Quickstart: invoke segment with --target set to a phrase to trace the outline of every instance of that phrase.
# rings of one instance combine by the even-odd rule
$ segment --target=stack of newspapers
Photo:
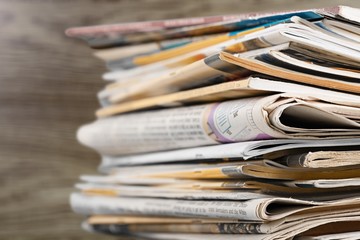
[[[287,12],[205,17],[71,28],[66,31],[68,36],[84,39],[95,51],[95,55],[105,61],[109,71],[102,76],[108,84],[97,94],[101,106],[96,112],[97,120],[78,129],[77,137],[81,143],[97,151],[102,157],[98,175],[83,175],[70,199],[73,211],[84,216],[83,228],[89,231],[139,239],[174,239],[178,240],[207,239],[245,239],[250,240],[295,239],[299,240],[318,239],[360,239],[360,9],[344,6]]]

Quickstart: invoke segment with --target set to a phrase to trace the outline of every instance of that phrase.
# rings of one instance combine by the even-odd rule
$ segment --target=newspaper
[[[116,103],[116,93],[108,95],[102,99],[104,107],[96,111],[96,115],[100,118],[122,113],[151,108],[158,108],[181,105],[184,104],[213,102],[217,101],[256,96],[267,95],[278,92],[284,92],[298,94],[306,94],[315,95],[319,98],[324,99],[331,99],[336,103],[338,98],[340,103],[347,105],[352,105],[356,102],[360,102],[360,97],[356,95],[333,91],[325,89],[321,89],[301,84],[288,82],[281,79],[273,79],[270,77],[253,75],[246,78],[218,84],[178,92],[159,96],[144,98],[137,100]]]
[[[356,186],[360,186],[360,178],[345,178],[343,179],[325,179],[309,180],[303,181],[299,180],[283,182],[284,185],[292,187],[302,187],[309,188],[328,189],[339,188]]]
[[[189,103],[189,104],[196,103],[205,103],[214,101],[225,100],[255,96],[259,96],[276,92],[271,89],[264,87],[255,88],[250,86],[255,79],[255,78],[251,77],[248,78],[204,87],[174,93],[131,101],[117,103],[113,103],[114,99],[116,99],[116,94],[111,96],[111,94],[100,100],[103,107],[96,111],[96,116],[99,118],[108,117],[114,115],[133,111],[157,108],[171,107],[179,105],[180,106]],[[275,91],[279,91],[277,87]],[[258,82],[261,79],[257,78]]]
[[[162,173],[172,171],[182,171],[191,170],[197,168],[210,169],[214,167],[214,166],[219,167],[233,166],[235,164],[243,165],[246,164],[262,164],[262,161],[258,160],[248,161],[225,161],[219,160],[221,161],[197,162],[177,162],[170,164],[161,164],[163,165],[156,164],[152,164],[144,166],[145,165],[135,166],[130,166],[114,167],[111,171],[111,175],[132,176],[139,176],[151,173]]]
[[[337,139],[329,140],[325,139],[321,141],[315,140],[289,139],[262,140],[223,144],[219,145],[192,148],[147,154],[143,154],[124,156],[102,156],[102,162],[99,168],[101,172],[107,173],[110,168],[117,167],[132,166],[152,164],[158,164],[182,162],[201,162],[214,159],[222,160],[249,159],[262,157],[269,158],[278,158],[284,156],[294,151],[298,153],[305,151],[307,152],[312,149],[322,149],[351,148],[360,147],[357,138],[351,138],[349,139],[341,139],[341,141],[335,140]]]
[[[256,97],[209,104],[122,115],[104,119],[100,119],[88,125],[81,127],[78,132],[78,140],[85,145],[93,148],[103,155],[121,155],[199,146],[216,144],[276,138],[301,138],[308,139],[325,138],[354,137],[360,135],[360,125],[358,121],[360,111],[358,107],[351,107],[334,103],[328,98],[326,102],[318,99],[314,96],[297,95],[286,93],[262,97]]]
[[[287,166],[296,167],[303,167],[320,168],[329,167],[346,166],[359,164],[360,155],[360,151],[351,151],[351,147],[347,150],[339,151],[319,151],[297,154],[294,155],[290,154],[288,156],[284,157],[284,161]]]
[[[358,211],[360,201],[357,197],[332,201],[318,202],[301,200],[290,198],[262,198],[240,201],[217,201],[161,199],[151,198],[111,197],[87,195],[77,193],[73,193],[70,200],[73,210],[77,213],[87,215],[101,214],[104,215],[144,215],[167,216],[192,217],[209,218],[222,218],[243,220],[256,221],[273,221],[287,217],[299,215],[306,213],[311,214],[317,214],[319,210],[324,211],[331,209],[335,212],[338,207],[340,209],[345,208]]]
[[[197,168],[185,170],[178,170],[159,173],[151,173],[145,174],[145,177],[166,178],[171,178],[171,176],[175,178],[182,179],[236,179],[240,178],[240,179],[253,177],[267,179],[275,179],[292,180],[299,179],[303,180],[320,179],[329,179],[352,178],[359,177],[360,164],[348,166],[325,168],[317,168],[313,169],[305,168],[290,168],[273,161],[268,160],[264,160],[259,164],[236,164],[225,166],[216,166],[204,168],[200,166]]]
[[[123,25],[125,24],[114,26],[100,26],[77,28],[71,28],[66,31],[66,35],[74,37],[79,37],[85,40],[93,47],[108,47],[116,45],[136,44],[146,42],[157,41],[167,39],[179,38],[225,32],[250,28],[255,27],[262,24],[286,19],[292,16],[299,16],[310,19],[322,19],[322,16],[314,12],[316,10],[303,10],[301,11],[297,11],[278,13],[268,13],[258,14],[260,13],[238,15],[240,16],[238,18],[224,19],[221,22],[221,18],[217,21],[198,25],[193,22],[186,19],[182,22],[175,19],[173,22],[176,22],[177,28],[167,28],[165,23],[169,20],[161,21],[157,22],[163,25],[155,27],[145,28],[149,24],[151,25],[155,22],[150,22],[134,23],[129,26]]]
[[[194,221],[188,220],[188,222],[184,221],[186,219],[179,219],[179,221],[175,221],[170,218],[168,222],[156,222],[158,218],[153,218],[154,222],[142,222],[142,217],[137,218],[141,221],[124,224],[120,217],[116,217],[121,221],[118,223],[106,223],[106,221],[99,222],[91,218],[86,221],[95,231],[117,235],[132,234],[139,232],[158,233],[176,233],[227,234],[266,234],[274,236],[285,236],[294,231],[310,232],[319,226],[330,225],[337,225],[346,221],[360,221],[360,218],[356,216],[356,213],[350,212],[347,210],[342,213],[332,214],[324,212],[323,217],[310,217],[300,218],[291,221],[285,220],[281,220],[264,223],[238,222],[220,222],[221,220],[217,222],[207,222],[202,220]],[[358,228],[354,227],[350,229],[357,230]],[[104,219],[107,217],[101,217]]]
[[[245,68],[254,71],[273,76],[317,86],[335,89],[348,92],[359,93],[360,89],[357,79],[359,75],[353,70],[344,68],[339,71],[334,68],[330,68],[325,66],[312,66],[304,61],[291,61],[282,59],[278,54],[274,54],[271,57],[267,54],[254,57],[243,56],[241,54],[231,54],[224,52],[220,54],[221,59]],[[328,31],[320,30],[311,27],[307,30],[294,28],[285,28],[279,31],[279,34],[291,41],[303,44],[306,48],[319,49],[315,52],[320,53],[315,58],[320,59],[327,55],[331,56],[336,55],[341,57],[335,59],[327,58],[330,62],[335,60],[346,59],[347,63],[351,58],[355,65],[360,61],[359,55],[360,51],[360,43],[341,37],[336,36]],[[306,23],[306,26],[315,26],[314,24]],[[328,54],[330,48],[332,53]],[[359,69],[358,66],[354,68]],[[301,22],[305,22],[303,19]]]
[[[214,37],[220,34],[214,34],[212,35],[208,35],[186,38],[174,39],[154,42],[134,45],[135,46],[128,46],[116,47],[95,51],[94,54],[97,57],[107,62],[107,63],[111,63],[116,62],[122,59],[128,59],[131,57],[133,57],[153,53],[168,49],[169,49],[185,45],[194,42]]]
[[[200,176],[200,172],[207,170],[194,168],[196,175],[190,172],[184,173],[179,177],[179,172],[170,171],[161,173],[161,178],[158,173],[156,178],[149,176],[154,174],[147,173],[148,176],[133,174],[114,173],[108,176],[85,175],[81,176],[81,180],[88,183],[75,185],[80,189],[90,192],[102,194],[103,192],[107,194],[116,195],[125,193],[118,186],[126,186],[127,195],[131,194],[135,191],[135,196],[143,194],[142,196],[155,196],[157,191],[162,197],[165,193],[165,199],[171,195],[166,196],[166,192],[170,192],[177,191],[177,193],[188,190],[195,193],[199,197],[207,195],[206,198],[213,197],[211,193],[218,190],[222,194],[221,198],[226,198],[230,199],[234,197],[250,198],[260,193],[274,196],[291,197],[295,197],[300,199],[325,200],[338,199],[344,197],[354,196],[360,187],[358,177],[350,178],[336,179],[344,169],[326,169],[327,173],[328,179],[322,179],[325,171],[313,171],[312,175],[313,180],[303,180],[297,179],[292,181],[286,180],[287,181],[279,180],[292,173],[289,170],[277,171],[276,179],[269,181],[262,178],[269,178],[269,172],[273,172],[277,169],[268,169],[267,176],[261,172],[257,175],[253,176],[249,176],[237,169],[236,178],[233,178],[235,174],[229,175],[229,168],[224,168],[218,167],[220,173],[223,170],[221,178],[212,171],[211,174],[215,177],[210,179]],[[346,175],[352,172],[353,176],[357,176],[358,166],[354,170],[350,169],[345,170]],[[189,198],[186,194],[177,196],[173,198]],[[295,171],[302,175],[305,171]],[[338,194],[333,194],[335,189]],[[307,172],[306,171],[307,178],[310,178]],[[187,179],[191,177],[198,179]],[[142,193],[137,193],[137,191],[142,191]],[[216,194],[214,198],[219,198]],[[152,192],[148,195],[147,192]]]
[[[180,224],[184,224],[199,223],[203,224],[214,223],[236,223],[239,221],[235,219],[225,219],[217,218],[213,219],[209,218],[196,218],[174,217],[169,217],[147,216],[141,216],[131,215],[127,216],[121,215],[118,216],[114,215],[94,215],[89,217],[86,221],[90,224],[164,224],[169,223]]]
[[[303,194],[310,193],[328,193],[336,188],[339,192],[345,189],[352,191],[360,186],[359,178],[327,179],[303,180],[286,181],[278,180],[266,181],[259,179],[250,178],[244,179],[236,179],[218,180],[214,179],[203,181],[198,179],[194,180],[174,179],[175,178],[165,179],[170,181],[158,182],[152,182],[150,178],[146,179],[134,177],[134,181],[132,181],[132,176],[111,175],[109,176],[84,175],[79,178],[83,181],[90,183],[89,188],[85,189],[104,187],[104,184],[108,184],[110,188],[119,184],[129,186],[139,185],[142,187],[149,186],[151,187],[168,189],[170,188],[174,190],[178,189],[205,190],[259,190],[267,192],[273,191],[275,195],[275,191],[285,193]],[[144,179],[144,181],[140,183],[140,179]],[[81,188],[80,186],[76,185],[77,187]]]
[[[129,225],[136,224],[177,224],[212,224],[216,223],[223,224],[223,223],[230,224],[236,223],[238,229],[230,229],[221,231],[221,233],[234,233],[231,231],[243,231],[241,233],[272,233],[287,229],[289,227],[300,224],[304,222],[321,220],[323,219],[349,217],[358,215],[358,205],[348,207],[346,206],[340,207],[335,210],[330,208],[322,209],[322,215],[317,215],[316,212],[307,212],[287,217],[279,220],[262,222],[244,221],[233,219],[224,219],[218,218],[214,219],[208,218],[194,218],[172,217],[145,216],[137,215],[132,216],[112,215],[94,215],[87,219],[87,222],[91,224],[125,224]]]
[[[222,239],[226,237],[226,239],[247,239],[266,240],[281,239],[285,240],[287,239],[291,239],[297,235],[309,231],[318,227],[320,228],[324,225],[327,225],[336,227],[339,223],[343,225],[350,222],[355,224],[359,224],[359,217],[351,217],[333,218],[315,221],[310,221],[306,223],[302,223],[296,226],[290,228],[286,231],[282,231],[270,234],[246,234],[248,235],[240,234],[226,234],[226,236],[222,235],[218,234],[197,234],[185,233],[181,234],[173,233],[135,233],[135,236],[144,236],[150,239],[187,239],[204,239],[202,238],[211,239]],[[343,233],[338,235],[328,236],[331,239],[337,240],[342,238],[335,238],[342,236],[346,237],[351,236],[353,237],[344,239],[358,239],[356,235],[354,235],[358,232],[352,232],[348,233]],[[323,239],[329,239],[328,237]]]
[[[351,39],[355,41],[360,42],[359,39],[360,32],[358,28],[355,26],[351,24],[344,22],[336,21],[329,19],[325,19],[322,21],[324,27],[329,29],[334,32],[347,37],[349,39]]]
[[[126,186],[128,191],[124,195],[131,196],[149,196],[153,197],[166,196],[165,197],[176,196],[172,198],[188,198],[189,194],[180,195],[181,191],[189,190],[191,192],[195,192],[197,197],[210,198],[220,198],[234,200],[241,198],[244,199],[250,199],[254,196],[266,195],[286,197],[295,197],[300,199],[323,200],[332,200],[344,197],[354,196],[360,187],[359,178],[329,179],[303,180],[286,181],[274,180],[268,183],[260,179],[232,179],[220,180],[213,179],[204,181],[197,179],[193,180],[168,178],[150,178],[135,176],[124,176],[120,175],[100,176],[85,175],[80,177],[87,184],[77,184],[76,187],[90,193],[116,196],[124,193],[119,186]],[[217,193],[225,193],[224,196],[211,195],[213,191],[222,190]],[[148,194],[145,192],[137,193],[136,190],[145,190],[152,193]],[[177,195],[167,195],[167,192],[172,192],[177,191]],[[337,195],[333,194],[336,189]],[[154,189],[154,193],[149,190]],[[158,196],[155,192],[160,192]]]
[[[308,188],[302,187],[298,187],[278,186],[282,183],[275,184],[253,181],[244,181],[243,187],[237,186],[231,188],[232,183],[224,182],[222,186],[215,189],[197,189],[187,188],[179,183],[163,185],[144,186],[128,185],[114,185],[109,184],[105,185],[96,183],[77,184],[76,187],[86,194],[111,196],[130,197],[149,197],[169,199],[180,199],[215,200],[244,200],[268,197],[296,197],[297,199],[308,200],[326,201],[357,196],[355,192],[359,190],[359,186],[355,187],[337,188],[337,194],[334,196],[333,189],[327,188],[318,188],[312,187]]]
[[[268,61],[272,60],[280,64],[285,62],[291,65],[296,66],[300,69],[304,69],[304,72],[317,72],[321,75],[325,76],[326,75],[329,77],[338,76],[338,78],[353,79],[358,79],[360,76],[360,74],[356,72],[356,68],[352,68],[344,64],[325,63],[320,65],[315,62],[312,58],[306,57],[297,56],[295,52],[294,56],[291,51],[272,51],[257,58],[260,59],[267,59],[264,61]],[[343,69],[335,68],[342,65]],[[310,65],[309,61],[313,61]]]
[[[342,21],[353,24],[353,25],[358,26],[360,22],[360,20],[358,17],[359,13],[359,9],[347,6],[346,6],[341,5],[336,8],[338,9],[334,11],[332,10],[328,11],[324,10],[319,10],[320,13],[325,16],[335,20]]]

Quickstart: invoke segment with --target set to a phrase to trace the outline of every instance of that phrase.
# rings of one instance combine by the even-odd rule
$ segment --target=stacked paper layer
[[[97,120],[80,128],[77,135],[80,142],[96,150],[102,157],[98,176],[81,175],[81,182],[76,185],[77,191],[71,195],[71,205],[75,212],[84,215],[83,228],[89,231],[140,239],[360,239],[360,61],[360,10],[343,6],[326,9],[316,9],[281,13],[220,16],[71,28],[66,31],[68,35],[86,40],[91,47],[96,48],[95,55],[105,61],[110,71],[102,75],[107,84],[97,95],[102,107],[96,111]]]

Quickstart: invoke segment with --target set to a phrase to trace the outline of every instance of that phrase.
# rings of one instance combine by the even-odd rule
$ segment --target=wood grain
[[[99,235],[94,235],[83,232],[80,228],[81,217],[72,213],[68,203],[68,197],[80,174],[95,173],[99,158],[96,153],[79,145],[75,138],[76,129],[82,124],[94,120],[94,111],[98,106],[95,95],[103,85],[100,77],[105,70],[103,63],[93,57],[84,43],[65,37],[64,30],[68,27],[128,21],[225,14],[255,11],[268,11],[318,7],[344,4],[360,7],[359,1],[316,1],[282,0],[275,1],[247,0],[240,1],[224,0],[195,1],[189,0],[178,1],[156,0],[151,1],[141,0],[134,1],[126,0],[81,0],[77,1],[23,0],[12,1],[0,0],[0,160],[0,182],[2,190],[0,194],[0,239],[98,239]],[[102,240],[111,238],[106,236],[101,236]]]

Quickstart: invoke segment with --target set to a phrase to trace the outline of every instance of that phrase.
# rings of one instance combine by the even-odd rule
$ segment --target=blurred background
[[[103,86],[101,75],[105,70],[104,63],[93,57],[92,52],[83,41],[66,38],[64,31],[67,27],[134,21],[254,12],[278,11],[295,9],[318,8],[339,5],[347,5],[360,8],[360,1],[310,0],[237,0],[184,0],[178,1],[162,0],[24,0],[0,0],[0,187],[0,239],[88,239],[115,239],[110,237],[88,234],[80,229],[81,218],[72,213],[68,203],[68,198],[79,175],[95,173],[100,157],[92,151],[78,144],[75,138],[76,131],[79,126],[94,119],[94,111],[98,106],[95,93]]]

